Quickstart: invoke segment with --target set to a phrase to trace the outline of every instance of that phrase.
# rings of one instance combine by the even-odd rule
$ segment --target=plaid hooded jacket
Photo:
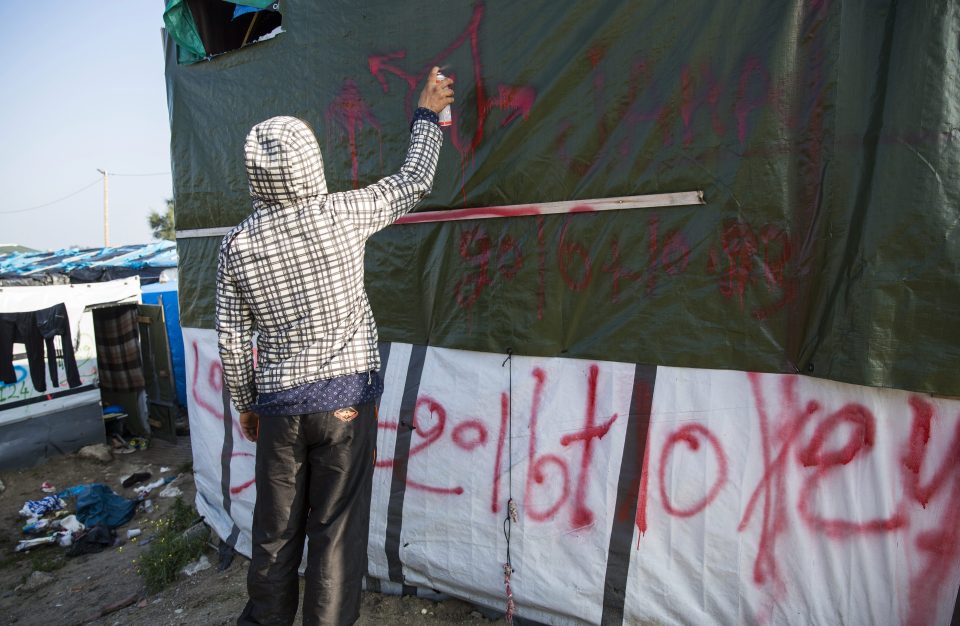
[[[216,328],[226,384],[238,411],[248,411],[256,401],[257,393],[272,393],[319,380],[380,369],[376,326],[364,286],[364,250],[366,239],[410,210],[431,189],[443,136],[437,125],[425,120],[414,121],[407,157],[399,172],[361,190],[327,194],[320,148],[311,129],[303,121],[290,117],[273,117],[254,126],[245,140],[245,160],[254,212],[225,236],[219,250],[216,303]],[[256,380],[254,375],[252,342],[254,330],[258,332]]]

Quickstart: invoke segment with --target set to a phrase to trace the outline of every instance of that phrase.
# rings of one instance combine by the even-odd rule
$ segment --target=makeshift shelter
[[[34,465],[53,455],[74,452],[85,445],[105,442],[105,437],[95,323],[97,312],[135,308],[140,298],[140,285],[137,277],[93,284],[0,287],[0,468],[7,469]],[[47,338],[46,328],[36,323],[54,321],[49,327],[56,331]]]
[[[251,211],[242,159],[242,140],[252,124],[274,115],[298,115],[317,129],[331,191],[362,187],[395,170],[401,162],[416,96],[431,65],[441,65],[456,80],[457,100],[432,193],[419,212],[374,236],[366,251],[368,289],[380,329],[386,390],[382,400],[368,558],[369,587],[405,593],[439,591],[550,624],[723,623],[947,624],[955,617],[960,574],[960,388],[960,267],[958,110],[958,4],[944,0],[916,3],[850,1],[728,2],[321,3],[291,0],[282,4],[283,34],[264,42],[189,65],[177,63],[177,45],[167,40],[167,79],[180,261],[180,296],[199,509],[225,541],[248,554],[255,446],[243,438],[223,383],[213,328],[216,255],[221,237]]]
[[[103,406],[114,407],[106,424],[110,431],[123,429],[139,435],[153,434],[173,439],[176,419],[186,406],[183,352],[176,296],[176,280],[160,282],[161,278],[176,274],[176,246],[170,242],[95,249],[66,249],[53,252],[19,252],[0,255],[0,369],[10,365],[0,383],[0,434],[6,438],[0,446],[0,467],[16,467],[36,463],[53,454],[74,451],[83,445],[105,441]],[[62,306],[66,333],[52,338],[52,344],[39,346],[24,332],[55,306]],[[75,359],[77,379],[70,379]],[[39,366],[48,366],[49,374],[37,371]],[[185,391],[178,398],[176,386]],[[141,279],[153,285],[141,287]]]

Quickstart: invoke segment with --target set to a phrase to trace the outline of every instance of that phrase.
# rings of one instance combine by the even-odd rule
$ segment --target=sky
[[[111,246],[154,241],[146,219],[151,210],[162,211],[172,194],[169,147],[170,139],[161,33],[163,1],[105,0],[83,3],[44,0],[24,3],[0,2],[0,224],[0,244],[14,243],[41,250],[56,249],[72,246],[96,247],[104,245],[102,168],[109,173],[109,218]]]

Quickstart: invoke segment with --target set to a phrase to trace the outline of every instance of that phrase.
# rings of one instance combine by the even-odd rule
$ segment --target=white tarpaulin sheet
[[[383,345],[385,390],[379,409],[378,457],[371,514],[368,566],[372,579],[436,590],[502,610],[505,605],[504,562],[512,562],[511,584],[518,615],[552,624],[741,623],[950,624],[960,576],[960,401],[791,376],[645,366],[611,362],[515,357],[399,344]],[[184,329],[191,422],[200,511],[217,532],[245,554],[250,551],[255,446],[243,438],[224,393],[214,331]],[[507,524],[510,498],[516,503],[517,521]]]

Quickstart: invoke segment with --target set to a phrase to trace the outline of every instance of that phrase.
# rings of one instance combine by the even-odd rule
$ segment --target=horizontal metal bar
[[[398,225],[478,219],[484,219],[541,215],[582,213],[628,209],[702,205],[705,204],[703,191],[696,191],[628,196],[608,198],[520,205],[457,209],[411,213],[403,216],[394,223]],[[204,237],[222,237],[230,231],[231,227],[182,230],[176,232],[177,239]]]

